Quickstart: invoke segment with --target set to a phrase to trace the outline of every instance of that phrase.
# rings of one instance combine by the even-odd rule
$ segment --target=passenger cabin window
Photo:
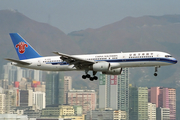
[[[165,57],[173,57],[170,55],[165,55]]]

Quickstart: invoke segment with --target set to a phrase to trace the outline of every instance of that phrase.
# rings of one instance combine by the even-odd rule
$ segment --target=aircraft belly
[[[170,65],[170,63],[163,62],[159,61],[145,61],[143,62],[125,62],[121,63],[121,67],[147,67],[150,66],[148,67],[153,66],[161,66]]]
[[[35,65],[25,65],[27,66],[23,65],[15,65],[17,66],[26,68],[39,70],[50,71],[72,71],[77,69],[71,65],[55,65],[47,64],[49,65],[45,64],[47,65],[43,64],[45,65],[42,64],[41,66]]]
[[[51,65],[51,67],[47,69],[54,71],[72,71],[77,69],[75,68],[71,65]]]

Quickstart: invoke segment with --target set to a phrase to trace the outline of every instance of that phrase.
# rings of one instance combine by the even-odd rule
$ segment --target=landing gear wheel
[[[96,76],[94,76],[94,80],[97,80],[99,78]]]
[[[82,75],[82,78],[85,79],[86,79],[86,75]]]
[[[91,77],[88,73],[86,76],[86,78],[90,78]]]
[[[91,82],[92,81],[95,79],[92,77],[89,78]]]
[[[155,73],[154,72],[154,76],[157,76],[159,74]]]

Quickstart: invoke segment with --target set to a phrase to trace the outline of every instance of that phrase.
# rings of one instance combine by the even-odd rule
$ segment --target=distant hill
[[[2,59],[5,58],[9,58],[9,57],[17,59],[17,55],[13,47],[13,45],[9,35],[9,33],[14,32],[20,33],[20,35],[28,41],[42,56],[49,55],[55,55],[51,52],[55,51],[59,51],[70,54],[75,54],[80,52],[81,51],[79,47],[75,42],[70,39],[69,39],[67,35],[57,28],[52,26],[45,23],[41,23],[33,20],[20,13],[16,11],[5,10],[1,10],[0,13],[0,57],[1,63],[7,62]]]
[[[122,20],[100,28],[96,29],[88,29],[80,31],[76,31],[69,34],[68,35],[79,43],[84,50],[88,51],[92,51],[92,48],[94,51],[105,52],[110,52],[125,51],[123,52],[132,51],[153,50],[161,50],[174,53],[176,51],[171,47],[175,44],[180,44],[179,36],[180,32],[180,15],[168,15],[164,16],[145,16],[136,18],[130,17],[125,18]],[[89,47],[89,44],[93,45]],[[170,51],[167,49],[173,49]],[[169,46],[170,42],[171,46]],[[112,48],[113,45],[113,50]]]

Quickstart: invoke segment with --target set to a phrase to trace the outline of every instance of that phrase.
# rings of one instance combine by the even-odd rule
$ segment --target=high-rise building
[[[148,120],[156,120],[156,104],[150,103],[148,103]]]
[[[119,97],[118,94],[118,88],[119,88],[118,84],[119,86],[118,81],[119,76],[115,75],[111,75],[109,76],[108,77],[108,82],[107,80],[108,86],[108,94],[109,92],[108,97],[109,100],[108,101],[108,106],[113,109],[116,110],[117,110],[119,106],[117,105],[119,105],[118,102],[120,102],[118,97]]]
[[[118,80],[118,110],[126,111],[127,120],[129,119],[129,70],[128,68],[124,68],[122,71],[121,75],[119,75]]]
[[[129,105],[129,119],[132,120],[147,120],[148,118],[148,88],[146,87],[137,87],[139,88],[134,87],[130,87],[130,91],[129,100],[130,98]]]
[[[4,114],[5,112],[5,94],[0,94],[0,114]]]
[[[147,101],[155,104],[156,104],[156,108],[157,107],[169,108],[169,95],[168,88],[156,87],[151,87],[148,91],[149,101]]]
[[[176,89],[172,88],[168,88],[169,92],[169,101],[170,115],[170,120],[176,120]]]
[[[176,89],[172,88],[155,87],[150,87],[152,88],[149,88],[149,102],[156,104],[156,107],[167,108],[171,109],[170,110],[170,120],[176,120]]]
[[[20,80],[22,77],[22,71],[20,67],[13,66],[9,63],[5,64],[7,65],[3,65],[4,74],[3,75],[3,79],[7,79],[9,82],[9,84],[11,84],[15,82],[16,81],[20,81]]]
[[[45,92],[33,92],[33,105],[36,105],[36,108],[40,108],[38,109],[41,110],[46,107],[44,106],[46,105],[45,102]]]
[[[122,71],[121,75],[106,75],[100,74],[99,81],[100,81],[99,86],[99,108],[111,108],[117,110],[117,109],[119,110],[126,111],[126,117],[129,113],[129,70],[128,68],[124,68]],[[129,117],[127,117],[128,120]]]
[[[6,114],[12,113],[12,111],[11,107],[19,106],[19,90],[17,89],[4,89],[5,99],[5,113],[8,113]]]
[[[34,105],[33,104],[33,98],[32,100],[33,95],[33,91],[31,90],[20,90],[20,106],[24,106],[25,107]]]
[[[78,105],[82,106],[83,112],[83,114],[85,114],[88,112],[86,111],[95,110],[96,106],[96,92],[93,90],[70,90],[68,93],[68,104],[71,105]]]
[[[60,73],[56,72],[48,72],[46,78],[46,106],[49,105],[53,105],[53,104],[57,105],[61,104],[61,106],[64,102],[64,75],[63,77]]]
[[[138,120],[147,120],[148,118],[148,88],[146,87],[138,87]]]
[[[130,86],[129,89],[129,120],[138,120],[138,88],[136,87]]]
[[[7,89],[8,85],[9,85],[9,83],[8,79],[1,79],[0,82],[0,87],[4,88],[2,89]]]
[[[107,75],[101,74],[99,76],[99,108],[107,108],[107,100],[108,102],[107,98],[108,100],[107,94],[108,90],[107,92]]]
[[[67,104],[67,95],[68,91],[72,89],[72,77],[70,76],[64,76],[64,104]]]
[[[171,120],[170,117],[170,109],[168,108],[164,108],[158,107],[156,111],[156,120]]]
[[[163,101],[162,104],[159,104],[164,108],[169,108],[169,92],[168,88],[164,88],[160,89],[162,92],[161,91],[162,95],[161,94],[162,99],[159,99]]]
[[[99,108],[111,108],[117,110],[118,108],[118,77],[120,76],[114,75],[108,75],[100,74],[99,79],[99,83],[100,81],[99,86]]]

